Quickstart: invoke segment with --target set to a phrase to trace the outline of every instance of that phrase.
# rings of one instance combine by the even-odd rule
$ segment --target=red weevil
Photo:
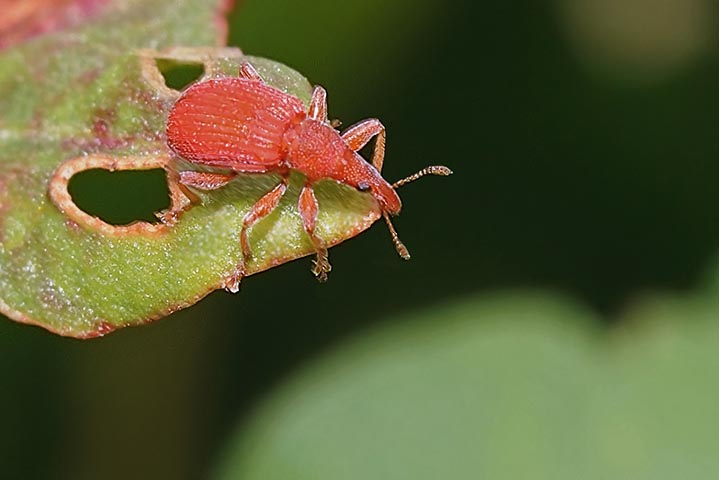
[[[237,77],[215,79],[196,83],[183,92],[170,111],[167,126],[167,143],[179,156],[194,163],[227,169],[229,173],[186,171],[180,173],[181,184],[209,191],[224,186],[239,173],[276,173],[282,176],[281,182],[257,201],[244,218],[240,235],[242,256],[234,272],[225,282],[225,289],[234,292],[238,291],[240,281],[245,274],[245,264],[251,253],[247,237],[247,230],[274,210],[288,187],[290,170],[297,170],[307,178],[299,197],[298,208],[303,224],[316,252],[313,272],[321,282],[326,280],[330,268],[326,244],[314,233],[319,207],[312,186],[319,179],[331,179],[372,194],[378,203],[389,228],[394,245],[402,258],[409,259],[409,254],[392,225],[389,215],[397,215],[402,206],[395,189],[427,174],[448,175],[452,172],[445,166],[431,166],[393,184],[388,183],[380,174],[384,158],[386,134],[383,124],[377,119],[366,119],[350,127],[340,134],[327,119],[326,91],[318,85],[314,88],[308,110],[300,99],[265,84],[251,63],[242,63]],[[356,152],[377,136],[371,164]]]

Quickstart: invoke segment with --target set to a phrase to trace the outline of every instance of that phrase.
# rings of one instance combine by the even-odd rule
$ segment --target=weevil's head
[[[352,152],[352,155],[347,158],[342,174],[342,182],[351,186],[362,192],[368,192],[372,194],[379,204],[383,211],[392,215],[397,215],[401,209],[401,201],[394,187],[384,179],[374,166],[369,163],[358,154]]]
[[[390,219],[390,215],[397,215],[401,209],[401,201],[396,191],[397,188],[427,175],[434,175],[447,176],[453,172],[445,166],[429,166],[403,179],[391,184],[384,179],[374,166],[369,163],[356,153],[351,151],[346,153],[334,178],[361,191],[371,193],[379,204],[382,210],[382,215],[389,229],[393,243],[398,253],[403,259],[408,260],[410,255],[405,245],[401,242],[395,229]]]

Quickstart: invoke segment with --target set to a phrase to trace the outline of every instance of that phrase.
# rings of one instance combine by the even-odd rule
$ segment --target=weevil
[[[205,190],[217,189],[227,184],[238,174],[277,172],[282,180],[257,201],[244,217],[239,235],[242,255],[233,273],[225,281],[224,288],[235,293],[245,273],[246,260],[252,256],[248,240],[248,229],[273,211],[288,188],[290,170],[297,170],[305,176],[305,183],[299,196],[298,207],[304,229],[310,239],[316,254],[312,271],[320,281],[325,281],[330,268],[326,243],[315,233],[319,208],[312,185],[320,179],[331,179],[371,194],[376,199],[389,229],[395,248],[402,258],[409,259],[409,252],[399,238],[389,218],[400,213],[401,202],[395,188],[428,174],[447,175],[453,173],[445,166],[430,166],[393,184],[388,183],[381,175],[385,151],[386,131],[382,123],[374,118],[362,120],[340,133],[327,118],[326,90],[320,86],[314,87],[308,109],[298,98],[265,83],[255,68],[247,62],[240,65],[239,76],[207,80],[195,84],[186,89],[171,108],[167,123],[167,141],[171,149],[180,157],[198,164],[225,169],[228,173],[189,171],[180,172],[180,183],[189,187]],[[370,164],[358,153],[374,136],[376,140]]]

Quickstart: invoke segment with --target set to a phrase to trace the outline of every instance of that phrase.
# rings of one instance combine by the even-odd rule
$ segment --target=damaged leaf
[[[198,167],[178,163],[166,145],[164,135],[166,115],[180,91],[167,86],[163,72],[182,65],[201,66],[202,79],[235,75],[242,60],[252,62],[267,83],[308,102],[312,87],[302,75],[274,61],[245,56],[239,49],[223,47],[225,2],[192,0],[164,2],[117,1],[109,3],[82,25],[45,35],[0,54],[0,299],[0,311],[15,321],[35,324],[62,335],[85,338],[103,335],[121,327],[145,323],[190,305],[221,286],[241,256],[238,234],[243,216],[256,201],[280,180],[276,175],[241,175],[225,188],[212,192],[196,192],[199,202],[190,206],[190,195],[177,184],[178,171]],[[81,210],[67,188],[75,174],[97,169],[110,171],[164,169],[172,208],[186,210],[181,216],[165,216],[166,223],[141,221],[126,225],[114,225]],[[253,254],[247,265],[249,275],[313,252],[295,205],[304,179],[293,173],[290,188],[275,212],[251,229],[249,239]],[[317,183],[316,193],[320,204],[317,233],[332,246],[369,227],[380,215],[373,197],[330,181]],[[128,202],[143,202],[142,198],[128,198]]]

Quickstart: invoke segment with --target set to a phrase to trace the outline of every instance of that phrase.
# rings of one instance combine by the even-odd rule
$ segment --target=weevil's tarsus
[[[239,69],[239,76],[246,79],[251,80],[263,82],[262,78],[255,68],[251,64],[247,62],[243,62]]]
[[[170,208],[154,214],[163,224],[171,227],[177,224],[181,215],[192,207],[201,203],[201,199],[186,186],[181,183],[179,174],[176,174],[176,186],[179,193],[184,196],[185,201],[181,202],[172,202]]]
[[[406,184],[414,181],[426,175],[450,176],[453,172],[446,166],[437,165],[435,166],[429,166],[411,175],[392,184],[392,187],[396,189]]]
[[[331,265],[328,259],[328,252],[326,248],[317,251],[316,258],[312,261],[313,265],[312,272],[316,277],[318,281],[322,283],[326,281],[328,277],[328,274],[331,270]]]
[[[222,288],[231,293],[235,293],[239,292],[242,278],[246,275],[244,265],[239,265],[235,268],[234,272],[224,279],[222,284]]]
[[[325,89],[320,86],[315,86],[312,94],[308,111],[308,117],[315,120],[323,122],[327,122],[327,94]]]

